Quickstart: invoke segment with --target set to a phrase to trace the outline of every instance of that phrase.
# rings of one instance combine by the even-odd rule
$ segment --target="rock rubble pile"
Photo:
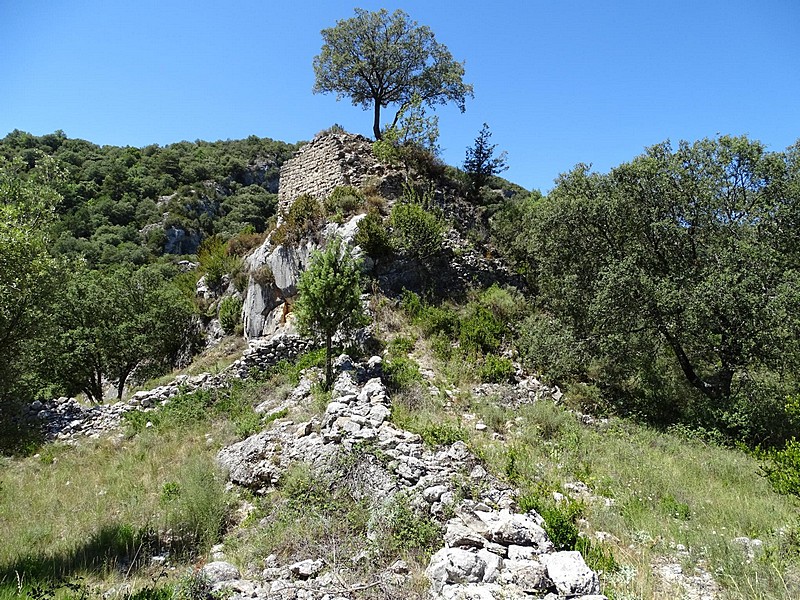
[[[217,458],[232,482],[261,494],[279,483],[288,469],[298,461],[309,464],[314,471],[330,472],[343,452],[358,452],[368,460],[359,471],[359,489],[377,513],[400,494],[410,500],[410,505],[443,525],[445,546],[434,555],[426,572],[431,582],[431,597],[458,599],[538,598],[595,600],[601,598],[597,576],[587,566],[578,552],[555,552],[538,513],[517,513],[515,502],[516,491],[487,473],[462,441],[435,449],[427,448],[419,435],[400,429],[390,421],[391,405],[389,394],[380,377],[381,358],[375,357],[359,366],[344,355],[337,360],[338,377],[323,417],[301,422],[278,419],[271,428],[221,450]],[[287,565],[276,570],[265,570],[261,579],[217,581],[217,586],[235,590],[234,599],[249,598],[348,598],[335,583],[337,575],[324,565],[301,578]],[[290,403],[298,406],[310,400],[311,382],[305,378],[290,396]]]
[[[175,396],[196,391],[226,387],[232,378],[246,379],[255,370],[265,370],[283,360],[292,361],[315,346],[313,342],[295,335],[287,334],[274,337],[268,340],[253,340],[240,358],[219,374],[202,373],[194,376],[178,375],[171,383],[148,390],[138,391],[125,401],[89,406],[84,406],[74,398],[62,397],[44,402],[36,401],[26,407],[25,419],[40,424],[46,440],[76,441],[80,437],[98,438],[103,434],[119,428],[122,417],[125,413],[133,410],[148,411],[154,410],[168,402]]]

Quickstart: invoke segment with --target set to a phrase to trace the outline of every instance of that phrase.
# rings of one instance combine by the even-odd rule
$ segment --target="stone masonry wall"
[[[309,194],[322,201],[338,186],[350,185],[359,188],[372,181],[383,191],[384,185],[388,185],[387,192],[395,187],[399,190],[400,174],[378,162],[372,152],[371,142],[363,136],[346,133],[319,135],[300,149],[296,155],[281,167],[278,197],[279,211],[284,212],[299,195]]]

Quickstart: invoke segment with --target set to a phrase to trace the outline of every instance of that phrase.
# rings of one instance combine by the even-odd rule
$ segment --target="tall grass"
[[[659,560],[682,563],[689,574],[697,564],[711,572],[722,588],[724,598],[800,598],[800,536],[798,532],[798,503],[792,499],[775,493],[761,474],[758,460],[736,449],[713,445],[675,433],[664,432],[615,418],[607,424],[589,428],[580,425],[569,412],[550,403],[540,402],[512,412],[483,402],[473,406],[486,423],[500,428],[506,439],[500,441],[473,433],[472,444],[495,473],[502,473],[520,487],[523,495],[543,496],[565,491],[564,484],[579,480],[589,485],[595,498],[583,507],[584,534],[590,536],[597,530],[613,535],[605,544],[628,577],[606,577],[605,592],[615,598],[673,598],[676,590],[662,589],[653,574],[652,562]],[[735,537],[761,538],[765,550],[750,560]]]

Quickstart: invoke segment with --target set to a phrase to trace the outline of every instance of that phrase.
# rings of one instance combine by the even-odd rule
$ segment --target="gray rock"
[[[454,548],[483,548],[487,540],[476,532],[464,525],[460,519],[451,519],[447,524],[446,531],[444,535],[445,544],[449,547]]]
[[[482,581],[487,565],[477,554],[457,548],[443,548],[432,556],[429,566],[426,570],[426,574],[431,581],[433,590],[437,593],[441,592],[445,585],[463,583],[477,583]]]
[[[579,551],[563,551],[540,556],[539,560],[547,568],[547,574],[554,584],[559,594],[567,596],[575,596],[599,594],[600,590],[598,577],[586,564]]]
[[[205,564],[200,570],[200,574],[212,585],[221,582],[235,580],[241,577],[239,569],[230,563],[223,561],[216,561]]]
[[[289,572],[294,576],[300,579],[307,579],[314,577],[320,573],[323,567],[323,561],[320,559],[315,560],[307,559],[306,560],[295,563],[289,566]]]
[[[515,584],[527,593],[534,593],[546,591],[552,585],[552,581],[548,577],[546,567],[538,561],[520,559],[516,560],[509,559],[504,562],[504,566],[506,570],[504,576],[507,582]]]

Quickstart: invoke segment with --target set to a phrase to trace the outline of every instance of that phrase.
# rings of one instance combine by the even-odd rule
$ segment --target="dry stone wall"
[[[345,133],[319,135],[299,150],[295,156],[281,167],[278,197],[280,212],[286,211],[294,200],[302,194],[309,194],[321,200],[325,199],[336,187],[347,185],[360,188],[369,183],[374,183],[383,195],[392,195],[401,189],[402,177],[400,173],[380,163],[373,155],[371,142],[363,136]]]

